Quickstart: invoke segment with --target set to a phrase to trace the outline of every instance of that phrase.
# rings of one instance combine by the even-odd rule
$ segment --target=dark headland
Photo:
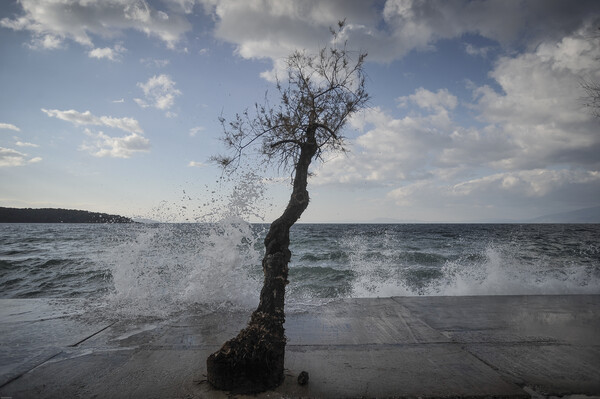
[[[27,208],[14,208],[0,207],[0,223],[133,223],[132,219],[123,216],[92,212],[80,210],[56,209],[52,208],[35,209]]]

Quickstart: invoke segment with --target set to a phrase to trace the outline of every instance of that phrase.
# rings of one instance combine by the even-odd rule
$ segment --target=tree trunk
[[[288,283],[288,266],[291,256],[289,249],[289,230],[308,206],[309,198],[307,188],[308,168],[318,148],[315,138],[316,127],[308,127],[306,134],[307,140],[301,146],[300,156],[296,165],[292,193],[284,214],[272,223],[265,239],[265,253],[262,263],[264,275],[264,281],[260,296],[260,302],[250,319],[248,326],[234,338],[228,341],[216,352],[210,355],[207,360],[207,379],[216,388],[237,393],[252,393],[261,392],[278,386],[283,380],[286,339],[283,326],[285,319],[284,309],[285,295],[285,287]]]

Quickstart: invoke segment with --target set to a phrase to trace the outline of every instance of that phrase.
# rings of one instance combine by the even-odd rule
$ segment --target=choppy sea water
[[[292,256],[286,302],[292,308],[336,298],[435,295],[583,294],[600,294],[600,225],[498,224],[404,224],[392,225],[296,224],[291,231]],[[211,308],[251,308],[256,306],[262,281],[262,242],[268,226],[247,224],[236,217],[218,223],[208,224],[0,224],[0,298],[80,298],[108,306],[114,311],[135,315],[167,314],[195,305]]]

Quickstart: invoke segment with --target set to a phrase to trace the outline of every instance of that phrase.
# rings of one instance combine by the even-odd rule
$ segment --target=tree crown
[[[343,22],[339,22],[339,32],[333,32],[333,41],[315,54],[310,54],[305,51],[296,51],[286,58],[287,79],[282,83],[278,78],[276,87],[279,95],[279,104],[272,106],[266,96],[263,104],[256,104],[252,114],[247,110],[241,114],[237,114],[234,120],[227,122],[224,118],[220,118],[224,131],[223,141],[231,151],[231,155],[212,158],[224,167],[237,164],[245,151],[251,147],[257,147],[262,156],[268,161],[275,162],[284,169],[295,168],[303,145],[309,142],[317,146],[316,157],[320,158],[323,152],[332,151],[345,151],[345,138],[341,132],[350,115],[365,107],[369,97],[365,89],[365,75],[363,69],[366,53],[353,54],[347,48],[347,44],[337,45],[339,33],[343,27]]]

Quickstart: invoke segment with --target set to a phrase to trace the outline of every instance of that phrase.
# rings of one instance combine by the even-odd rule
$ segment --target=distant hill
[[[568,212],[546,215],[530,220],[530,222],[537,223],[600,223],[600,206],[589,208]]]
[[[130,218],[117,215],[112,215],[104,213],[98,213],[79,210],[74,210],[47,208],[42,209],[20,208],[12,208],[0,207],[0,223],[134,223]]]

